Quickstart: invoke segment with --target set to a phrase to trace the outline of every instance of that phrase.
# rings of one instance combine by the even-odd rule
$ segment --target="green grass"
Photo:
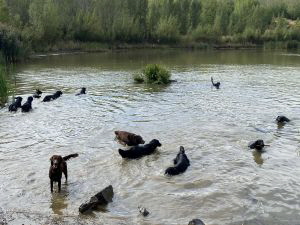
[[[149,64],[143,70],[141,74],[135,74],[134,73],[133,78],[136,83],[142,83],[144,82],[150,84],[166,84],[170,83],[170,80],[171,74],[167,69],[160,65],[156,64]]]
[[[4,70],[3,66],[0,66],[0,104],[1,106],[5,104],[7,100],[9,92],[9,87],[8,83],[5,68]]]

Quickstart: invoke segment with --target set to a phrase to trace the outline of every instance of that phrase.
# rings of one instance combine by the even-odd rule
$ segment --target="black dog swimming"
[[[33,98],[40,98],[42,93],[44,93],[38,89],[35,90],[37,91],[33,94]]]
[[[186,171],[186,169],[190,166],[190,162],[188,158],[185,153],[184,147],[182,146],[180,146],[180,148],[179,152],[176,157],[173,161],[174,162],[174,166],[166,169],[165,174],[170,175],[177,175]]]
[[[14,111],[14,112],[18,110],[18,108],[21,108],[22,97],[18,96],[19,97],[16,97],[14,102],[9,106],[9,111]]]
[[[218,89],[220,88],[220,82],[218,82],[214,83],[213,78],[212,76],[211,79],[212,85]]]
[[[58,98],[63,94],[62,91],[57,91],[52,95],[48,95],[44,97],[43,102],[48,102],[52,100],[54,100]]]
[[[155,150],[156,148],[161,146],[161,144],[157,139],[153,139],[147,144],[140,146],[138,145],[133,147],[128,150],[124,151],[126,150],[119,149],[119,153],[122,157],[123,158],[135,159],[139,158],[143,156],[152,154]]]
[[[84,94],[86,94],[86,89],[87,88],[83,87],[80,92],[76,94],[76,96]]]
[[[251,149],[255,149],[259,152],[263,152],[263,148],[266,146],[270,146],[269,145],[265,145],[263,140],[260,139],[249,143],[248,147]]]
[[[290,119],[286,118],[288,117],[282,116],[278,116],[276,119],[277,123],[281,124],[285,124],[286,122],[290,122]]]
[[[32,104],[33,98],[34,97],[30,96],[26,99],[28,100],[20,107],[22,108],[22,112],[29,112],[32,108]]]

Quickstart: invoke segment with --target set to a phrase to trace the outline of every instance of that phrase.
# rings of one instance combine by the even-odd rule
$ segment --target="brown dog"
[[[63,157],[59,155],[54,155],[50,158],[51,164],[49,171],[49,175],[51,188],[51,192],[53,192],[53,182],[58,182],[58,192],[62,191],[61,190],[61,183],[62,173],[64,173],[67,182],[68,173],[67,172],[67,165],[66,161],[73,157],[77,157],[78,156],[77,152],[76,154],[73,154]]]
[[[116,139],[122,144],[130,146],[134,146],[140,144],[144,144],[145,142],[141,136],[136,134],[124,131],[115,131]]]

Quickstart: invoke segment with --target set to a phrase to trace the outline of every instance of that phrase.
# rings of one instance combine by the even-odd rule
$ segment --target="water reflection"
[[[255,150],[252,152],[254,161],[259,165],[262,165],[264,163],[264,159],[262,157],[262,153]]]
[[[54,214],[59,215],[63,215],[63,210],[67,208],[68,206],[67,200],[68,194],[67,188],[64,192],[62,189],[61,193],[58,193],[54,192],[51,197],[51,203],[50,207],[52,210]]]

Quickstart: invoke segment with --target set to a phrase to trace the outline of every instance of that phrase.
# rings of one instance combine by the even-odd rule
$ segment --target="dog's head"
[[[181,146],[180,147],[179,153],[184,154],[185,152],[184,148],[185,147]]]
[[[16,100],[16,102],[22,102],[22,100],[23,98],[19,96],[15,98]]]
[[[86,88],[84,86],[81,90],[81,93],[84,94],[86,93]]]
[[[31,96],[29,96],[27,100],[28,102],[32,102],[33,101],[33,97]]]
[[[136,144],[144,144],[145,142],[141,136],[140,135],[136,135],[133,137]]]
[[[157,145],[155,146],[160,147],[162,144],[156,139],[154,139],[150,141],[150,144]]]
[[[51,167],[54,169],[58,169],[63,161],[63,160],[62,156],[58,155],[53,155],[50,159],[51,163]]]
[[[58,97],[59,97],[63,94],[62,91],[56,91],[54,95]]]
[[[43,92],[38,89],[36,89],[36,94],[38,95],[43,94],[41,93]]]

